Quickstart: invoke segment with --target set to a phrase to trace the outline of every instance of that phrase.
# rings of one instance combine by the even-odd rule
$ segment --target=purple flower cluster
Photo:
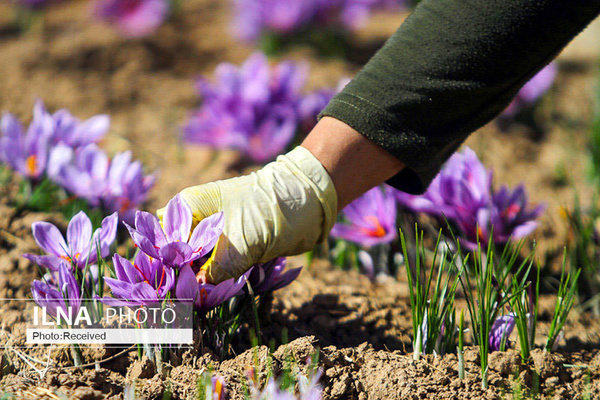
[[[245,41],[252,42],[258,40],[263,32],[273,32],[280,35],[289,35],[301,30],[311,27],[334,27],[345,30],[355,30],[364,24],[372,10],[379,8],[388,8],[392,6],[398,7],[401,1],[383,0],[305,0],[301,1],[291,0],[234,0],[235,16],[233,23],[233,28],[235,35]]]
[[[533,106],[551,87],[555,81],[558,69],[555,63],[551,63],[541,70],[530,80],[524,85],[513,100],[500,116],[503,118],[511,118],[513,117],[525,108]]]
[[[396,220],[397,211],[394,190],[386,185],[382,188],[376,187],[370,190],[343,209],[343,215],[348,222],[342,223],[336,223],[331,232],[332,237],[343,239],[359,244],[368,248],[376,245],[389,243],[397,237]]]
[[[306,81],[307,69],[306,65],[285,61],[271,67],[266,56],[260,53],[255,53],[240,67],[227,63],[220,64],[215,71],[216,82],[212,84],[203,79],[198,80],[197,88],[203,99],[202,107],[194,113],[184,128],[184,138],[188,143],[207,145],[220,149],[229,148],[239,150],[254,161],[263,163],[270,160],[285,150],[303,123],[314,124],[314,118],[334,94],[333,91],[324,91],[302,97],[301,90]]]
[[[170,4],[169,0],[97,0],[94,15],[101,20],[116,28],[122,35],[129,37],[142,37],[152,34],[167,19],[170,9]]]
[[[148,193],[154,183],[155,175],[144,175],[143,168],[140,161],[131,161],[131,152],[127,151],[116,155],[112,160],[93,143],[82,148],[67,158],[70,162],[62,164],[58,173],[54,176],[54,180],[67,190],[79,197],[86,199],[90,205],[112,212],[117,211],[121,219],[125,221],[132,221],[136,207],[145,201]],[[62,154],[68,154],[67,150]]]
[[[0,131],[3,135],[0,139],[0,160],[8,164],[15,170],[24,176],[36,180],[47,174],[52,175],[60,170],[61,164],[65,159],[64,153],[96,141],[106,134],[110,125],[108,116],[102,115],[96,116],[82,122],[75,118],[66,110],[60,110],[51,116],[46,110],[42,101],[37,101],[33,111],[33,119],[29,126],[26,130],[14,115],[7,113],[3,114],[0,124]]]
[[[222,232],[224,215],[220,213],[210,216],[202,221],[192,230],[192,213],[189,207],[178,195],[168,203],[162,223],[154,216],[146,212],[136,211],[135,227],[127,226],[134,242],[140,250],[132,262],[117,254],[113,254],[114,277],[104,279],[115,297],[103,297],[102,301],[114,305],[145,305],[172,299],[193,301],[196,308],[203,313],[242,293],[247,282],[251,285],[255,294],[281,289],[297,278],[302,268],[285,270],[286,262],[284,258],[279,258],[263,264],[257,264],[241,277],[214,284],[197,281],[196,271],[208,258]],[[65,240],[58,228],[48,222],[37,222],[33,224],[33,232],[36,242],[48,254],[44,255],[24,254],[26,258],[50,271],[45,281],[33,281],[32,292],[35,300],[42,306],[51,306],[52,310],[65,309],[63,298],[81,299],[82,295],[79,284],[87,273],[97,271],[98,256],[105,258],[109,256],[109,247],[115,238],[118,220],[116,213],[104,219],[101,227],[92,233],[92,225],[85,213],[80,212],[69,223]],[[97,275],[91,281],[97,281]]]
[[[485,247],[491,237],[494,244],[505,244],[510,240],[524,237],[532,233],[537,226],[537,219],[545,209],[544,205],[529,207],[524,186],[520,185],[513,191],[503,185],[498,191],[492,188],[492,171],[486,169],[471,149],[465,148],[464,152],[454,154],[448,161],[423,195],[411,195],[401,192],[396,192],[397,201],[404,208],[417,213],[424,213],[442,220],[446,219],[458,228],[462,244],[467,248],[472,249],[476,248],[479,241]]]
[[[26,131],[17,118],[10,114],[4,114],[0,123],[0,160],[12,167],[17,172],[35,182],[47,177],[78,197],[84,198],[93,206],[100,206],[110,212],[118,211],[121,219],[130,220],[136,207],[145,201],[148,193],[154,182],[154,176],[145,176],[140,161],[131,162],[131,152],[120,153],[110,160],[106,154],[95,145],[108,131],[111,119],[105,115],[95,116],[85,121],[78,120],[67,110],[60,110],[53,114],[48,113],[42,102],[38,100],[34,108],[33,119]]]

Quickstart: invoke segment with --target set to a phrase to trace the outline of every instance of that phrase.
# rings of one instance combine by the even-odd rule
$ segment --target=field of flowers
[[[0,399],[406,399],[429,398],[452,399],[600,399],[600,85],[600,26],[596,22],[553,62],[532,79],[498,118],[474,134],[446,164],[423,196],[408,195],[387,186],[374,188],[344,209],[326,242],[304,255],[257,264],[241,277],[214,284],[195,280],[218,241],[227,215],[218,213],[194,225],[190,207],[176,194],[185,187],[254,171],[297,145],[316,123],[317,115],[407,17],[418,1],[404,0],[12,0],[0,2],[0,342]],[[99,312],[106,306],[143,307],[189,301],[194,331],[192,346],[129,345],[119,348],[101,345],[34,345],[25,343],[33,305],[28,299],[47,309],[51,319],[68,319],[85,306]],[[160,221],[155,213],[165,207]]]

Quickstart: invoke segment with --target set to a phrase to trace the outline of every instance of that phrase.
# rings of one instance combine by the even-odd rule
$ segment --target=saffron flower
[[[118,220],[116,212],[104,219],[100,227],[92,233],[92,224],[85,212],[81,211],[68,223],[66,241],[57,227],[49,222],[33,222],[32,227],[33,235],[37,244],[49,254],[41,256],[27,254],[23,255],[33,262],[54,271],[60,270],[62,264],[61,259],[66,261],[80,270],[90,266],[98,261],[98,251],[103,258],[108,256],[110,244],[115,240]]]
[[[456,218],[458,213],[462,210],[466,212],[471,212],[490,202],[491,195],[492,173],[486,169],[472,149],[465,147],[464,151],[454,154],[446,163],[440,172],[431,183],[427,191],[422,195],[412,195],[396,190],[396,198],[401,206],[415,212],[420,212],[435,216],[451,219]]]
[[[94,144],[90,144],[76,152],[72,162],[61,167],[60,171],[55,178],[59,184],[72,193],[87,200],[93,207],[103,207],[106,211],[117,212],[122,220],[131,222],[136,208],[146,200],[149,191],[154,183],[155,177],[151,175],[144,175],[141,161],[131,161],[131,152],[127,151],[116,155],[113,159],[109,160],[108,156]]]
[[[45,307],[48,314],[56,318],[60,309],[62,315],[69,317],[71,314],[76,315],[81,304],[81,294],[79,286],[72,271],[70,270],[69,265],[66,261],[62,261],[59,265],[56,273],[50,275],[52,279],[45,281],[34,280],[31,288],[34,301],[41,307]]]
[[[392,188],[385,186],[382,188],[377,187],[370,190],[343,209],[343,214],[349,223],[336,223],[330,234],[334,237],[343,239],[368,247],[381,244],[389,243],[397,237],[396,220],[396,208],[395,197]]]
[[[82,121],[75,117],[66,109],[61,109],[53,114],[49,114],[41,100],[37,100],[34,109],[34,120],[45,120],[52,119],[53,126],[50,141],[50,145],[55,146],[58,144],[62,144],[74,149],[80,147],[93,143],[97,143],[108,131],[110,127],[110,117],[104,114],[94,116],[84,121]]]
[[[263,163],[270,160],[284,151],[294,137],[301,118],[298,109],[298,105],[301,98],[300,91],[306,80],[307,69],[303,66],[287,61],[270,67],[266,56],[261,53],[254,53],[240,68],[225,62],[220,64],[215,71],[216,83],[212,84],[201,78],[196,86],[203,98],[203,105],[191,118],[184,130],[184,138],[188,143],[208,145],[219,149],[228,148],[239,150],[254,161]]]
[[[95,16],[113,26],[123,35],[129,37],[142,37],[152,34],[167,19],[170,8],[170,4],[168,0],[98,0],[95,9]]]
[[[251,269],[243,275],[236,279],[232,278],[216,285],[209,283],[198,283],[195,274],[190,265],[185,265],[180,269],[175,293],[178,300],[192,300],[197,309],[202,312],[206,312],[239,294],[240,294],[246,283],[248,275],[251,273]]]
[[[537,226],[537,219],[545,209],[544,204],[533,207],[528,205],[524,186],[520,185],[513,192],[505,186],[496,191],[492,189],[492,171],[485,168],[472,150],[467,147],[463,152],[454,154],[448,161],[423,195],[416,196],[397,191],[395,197],[401,206],[413,212],[426,214],[436,217],[442,221],[446,219],[457,227],[461,242],[469,249],[475,249],[478,242],[486,246],[490,237],[495,244],[505,244],[511,239],[519,239],[532,233]]]
[[[542,214],[546,206],[542,204],[529,208],[524,186],[520,185],[512,192],[505,186],[501,187],[497,192],[493,193],[491,201],[487,204],[479,208],[473,214],[465,210],[460,210],[457,216],[456,222],[463,234],[465,247],[472,249],[476,249],[478,241],[486,246],[491,236],[493,243],[503,244],[512,239],[517,239],[528,236],[537,228],[538,223],[536,219]]]
[[[189,264],[209,253],[215,246],[222,232],[224,224],[223,213],[218,213],[201,220],[191,233],[193,219],[191,210],[187,203],[177,195],[166,205],[162,228],[158,218],[147,212],[137,211],[135,217],[135,228],[126,225],[136,246],[150,257],[161,260],[167,266],[176,268]]]
[[[551,63],[541,70],[530,80],[522,87],[513,100],[500,116],[508,119],[509,118],[513,117],[525,108],[535,105],[545,93],[547,93],[555,81],[558,69],[555,63]]]
[[[134,260],[133,264],[116,253],[113,257],[113,262],[116,278],[105,278],[106,282],[112,291],[113,295],[122,301],[104,298],[103,301],[115,305],[142,305],[155,303],[166,298],[167,294],[175,287],[175,270],[166,266],[159,259],[150,259],[144,252],[138,252]]]
[[[58,173],[63,166],[70,163],[75,149],[95,142],[102,138],[108,131],[110,123],[109,117],[105,115],[97,115],[85,121],[81,121],[64,109],[58,111],[52,115],[48,113],[42,101],[37,100],[33,110],[33,119],[26,132],[22,125],[14,115],[8,113],[4,114],[0,123],[0,130],[3,136],[0,140],[0,160],[5,162],[22,175],[34,180],[40,180],[45,174],[55,180]]]
[[[508,339],[514,329],[516,323],[514,314],[510,312],[510,314],[503,316],[497,318],[493,323],[490,331],[489,342],[489,348],[490,352],[499,351],[503,342],[505,343],[506,347],[508,347],[509,343]]]
[[[255,265],[248,277],[248,280],[255,294],[258,294],[278,290],[288,285],[297,278],[303,267],[294,268],[284,272],[287,262],[285,258],[280,257],[265,263]]]
[[[15,170],[21,174],[34,180],[39,180],[46,171],[49,152],[50,141],[53,131],[53,119],[49,116],[37,115],[34,111],[34,117],[25,134],[22,124],[11,114],[4,114],[0,122],[0,130],[3,136],[0,140],[0,159],[8,164]]]

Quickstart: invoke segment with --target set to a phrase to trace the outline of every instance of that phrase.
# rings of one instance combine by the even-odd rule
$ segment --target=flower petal
[[[55,255],[61,257],[61,256],[68,257],[70,256],[68,246],[58,228],[52,224],[44,221],[39,222],[33,222],[32,227],[33,235],[38,245],[47,252]]]
[[[199,255],[199,257],[203,256],[214,248],[224,228],[224,214],[220,212],[206,218],[199,222],[192,233],[192,235],[188,243],[193,250],[193,252]]]
[[[187,241],[189,237],[192,224],[192,213],[190,208],[178,193],[173,199],[171,199],[168,203],[165,210],[165,214],[163,218],[163,226],[165,234],[170,241]]]
[[[149,256],[153,258],[160,258],[158,250],[150,240],[145,236],[141,234],[136,230],[127,224],[125,225],[129,232],[136,246],[145,253]]]
[[[118,224],[118,214],[116,212],[104,218],[102,222],[101,227],[94,233],[92,243],[92,252],[95,256],[99,247],[101,255],[103,257],[108,256],[109,252],[110,245],[115,241]],[[90,257],[95,259],[97,257]]]
[[[190,300],[195,301],[198,299],[199,291],[199,286],[195,275],[193,271],[189,265],[186,265],[180,269],[175,292],[177,300]]]
[[[200,257],[199,255],[193,253],[192,249],[187,243],[179,242],[172,242],[160,248],[159,251],[160,257],[163,263],[172,267],[178,267],[190,262]]]
[[[86,214],[82,211],[79,211],[69,222],[67,230],[67,240],[71,257],[75,260],[79,259],[79,257],[85,257],[87,258],[90,251],[90,246],[92,234],[92,223]]]

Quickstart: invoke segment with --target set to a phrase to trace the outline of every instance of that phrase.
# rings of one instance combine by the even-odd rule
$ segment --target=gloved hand
[[[255,263],[268,261],[279,256],[296,255],[312,249],[317,242],[325,239],[336,220],[337,208],[337,196],[332,179],[318,160],[306,148],[298,147],[285,155],[280,156],[260,170],[249,175],[187,188],[180,193],[193,212],[194,225],[204,218],[220,211],[224,211],[225,223],[223,233],[216,246],[210,259],[203,267],[210,282],[217,283],[232,277],[237,278]],[[156,211],[162,220],[163,209]]]

